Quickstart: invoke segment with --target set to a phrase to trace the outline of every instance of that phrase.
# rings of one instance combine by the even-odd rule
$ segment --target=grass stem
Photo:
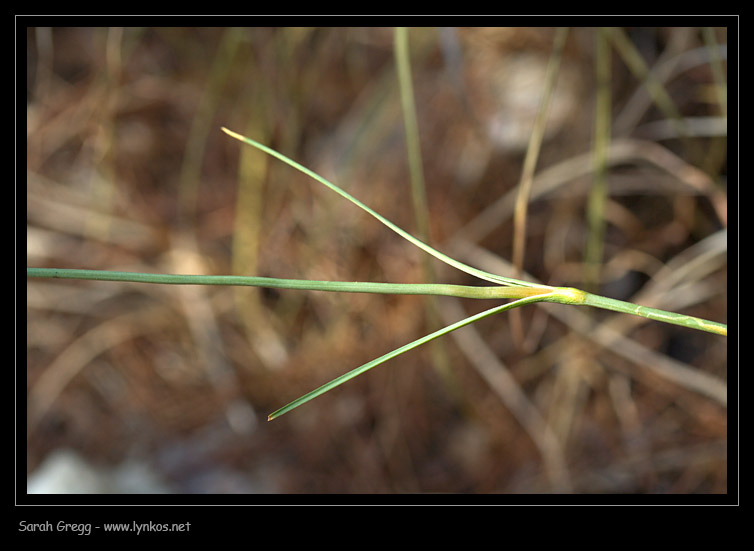
[[[163,274],[116,271],[46,268],[27,268],[27,277],[112,281],[158,284],[244,286],[332,292],[415,295],[451,296],[461,298],[484,299],[519,299],[551,293],[551,287],[468,286],[447,284],[419,284],[367,282],[334,281],[287,279],[254,276],[220,275]]]
[[[698,318],[634,304],[589,293],[575,288],[542,286],[520,287],[492,286],[467,286],[447,284],[411,284],[399,283],[331,281],[286,279],[252,276],[222,275],[185,275],[75,269],[47,268],[27,268],[27,277],[131,282],[141,283],[188,285],[216,285],[245,286],[333,292],[451,296],[459,298],[486,299],[530,299],[534,302],[542,301],[573,305],[591,306],[640,316],[655,320],[727,336],[727,325]]]
[[[278,417],[382,363],[394,357],[460,328],[497,313],[535,302],[550,302],[571,305],[586,305],[641,316],[646,318],[727,336],[727,326],[723,324],[603,297],[573,288],[548,286],[504,277],[477,269],[443,254],[400,228],[329,181],[278,152],[250,139],[223,128],[226,133],[284,162],[316,180],[342,196],[421,249],[449,265],[497,285],[480,287],[430,283],[411,284],[397,283],[329,281],[285,279],[253,276],[155,274],[134,272],[47,268],[27,268],[27,278],[55,278],[161,284],[192,285],[223,285],[280,288],[317,291],[450,296],[461,298],[490,299],[515,299],[442,328],[388,353],[338,377],[270,414],[268,421]]]

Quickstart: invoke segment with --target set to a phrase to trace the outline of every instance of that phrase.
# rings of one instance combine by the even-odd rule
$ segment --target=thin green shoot
[[[504,286],[470,286],[446,284],[419,284],[333,281],[286,279],[254,276],[163,274],[115,271],[51,268],[27,268],[27,278],[51,278],[161,284],[243,286],[333,292],[447,296],[476,299],[532,299],[536,301],[589,306],[640,316],[650,319],[727,336],[727,325],[691,316],[679,314],[604,297],[573,288],[540,286],[534,284],[530,287]]]
[[[218,275],[164,274],[117,271],[51,268],[27,268],[27,277],[111,281],[139,283],[186,285],[252,286],[253,287],[332,292],[407,295],[445,296],[476,299],[518,299],[549,294],[551,287],[538,287],[470,286],[446,284],[419,284],[288,279],[254,276]]]
[[[365,364],[285,406],[269,416],[271,420],[328,391],[386,360],[483,317],[526,304],[543,301],[574,305],[587,305],[640,316],[656,320],[727,336],[727,325],[698,318],[646,307],[595,295],[578,289],[561,287],[551,287],[492,274],[464,264],[436,250],[400,228],[328,180],[278,152],[251,139],[222,127],[224,132],[237,139],[270,154],[318,181],[350,201],[416,246],[447,264],[467,273],[488,281],[504,286],[536,288],[533,295],[487,311],[476,317],[472,317],[430,334],[371,362]]]
[[[333,389],[340,385],[393,358],[444,335],[482,319],[512,308],[536,301],[537,296],[521,299],[492,308],[454,323],[392,351],[336,378],[316,389],[298,398],[268,415],[268,422]]]
[[[268,420],[274,419],[323,394],[386,361],[453,331],[495,314],[521,306],[537,302],[550,302],[575,305],[587,305],[641,316],[651,319],[715,333],[727,336],[727,325],[598,296],[573,288],[557,287],[487,286],[479,287],[444,284],[406,284],[371,282],[349,282],[271,278],[254,276],[157,274],[131,272],[27,267],[27,277],[112,281],[159,284],[245,286],[333,292],[346,292],[417,295],[435,295],[479,299],[517,299],[490,309],[450,325],[405,345],[340,376],[320,387],[298,398],[269,415]]]
[[[27,277],[79,279],[162,284],[197,285],[234,285],[318,291],[437,295],[484,299],[515,299],[508,303],[494,307],[433,332],[363,365],[333,380],[270,414],[270,421],[380,364],[394,357],[460,328],[497,313],[535,302],[549,302],[573,305],[586,305],[641,316],[646,318],[727,336],[727,325],[698,318],[634,304],[592,294],[578,289],[566,287],[553,287],[499,276],[467,265],[443,254],[409,234],[371,209],[331,182],[276,151],[239,134],[223,128],[231,136],[273,156],[306,174],[351,201],[410,242],[444,262],[462,271],[498,285],[478,287],[429,283],[411,284],[364,282],[343,282],[270,278],[256,276],[152,274],[131,272],[27,267]]]
[[[223,127],[222,130],[231,136],[245,143],[261,150],[293,167],[334,191],[377,219],[386,226],[411,243],[445,263],[471,275],[487,281],[501,285],[516,286],[540,286],[528,282],[505,277],[483,271],[465,264],[450,257],[431,247],[399,227],[339,187],[307,168],[282,154],[247,137],[241,135]]]

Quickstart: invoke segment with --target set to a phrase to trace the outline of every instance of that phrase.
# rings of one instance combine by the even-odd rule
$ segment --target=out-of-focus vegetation
[[[722,493],[727,491],[727,339],[642,319],[556,305],[525,308],[513,328],[509,314],[496,316],[443,342],[407,353],[270,424],[266,414],[325,381],[429,332],[434,322],[420,297],[345,295],[291,291],[28,280],[27,287],[28,472],[33,472],[54,449],[74,449],[95,465],[110,466],[138,459],[175,492],[623,492]],[[27,30],[27,265],[166,273],[239,274],[326,280],[421,282],[425,276],[422,254],[362,212],[282,164],[234,141],[219,130],[223,125],[271,146],[327,177],[400,226],[416,233],[391,28],[32,28]],[[545,284],[582,286],[588,278],[600,294],[725,322],[727,317],[726,36],[725,28],[626,28],[609,35],[609,147],[601,263],[596,279],[585,267],[596,104],[595,29],[569,31],[528,205],[523,271]],[[418,29],[408,33],[432,246],[488,271],[512,275],[515,196],[553,42],[554,29]],[[438,316],[447,324],[486,306],[443,298]],[[436,280],[464,285],[478,282],[435,262]]]

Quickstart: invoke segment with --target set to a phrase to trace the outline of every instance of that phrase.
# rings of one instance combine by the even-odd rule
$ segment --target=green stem
[[[220,285],[245,286],[335,292],[417,295],[435,295],[477,299],[534,299],[530,302],[550,302],[573,305],[585,305],[644,317],[650,319],[727,336],[727,325],[690,316],[634,304],[589,293],[575,288],[538,286],[524,287],[486,286],[482,287],[445,284],[414,284],[286,279],[252,276],[155,274],[134,272],[47,268],[27,268],[27,277],[112,281],[161,284],[196,285]]]
[[[727,336],[727,325],[722,323],[714,322],[691,316],[666,311],[658,309],[634,304],[589,293],[585,293],[584,300],[582,304],[609,310],[641,316],[649,319],[678,325],[693,329],[697,329],[721,335]]]
[[[278,417],[317,397],[376,366],[392,358],[455,330],[497,313],[528,304],[542,301],[574,305],[587,305],[641,316],[651,319],[727,336],[727,325],[598,296],[573,288],[499,286],[477,287],[443,284],[401,284],[370,282],[343,282],[283,279],[252,276],[155,274],[131,272],[27,267],[27,277],[114,281],[162,284],[188,284],[248,286],[338,292],[439,295],[481,299],[514,298],[518,299],[461,320],[392,351],[353,370],[300,397],[269,415],[268,421]]]
[[[328,281],[312,280],[286,279],[251,276],[219,275],[198,275],[158,274],[116,271],[46,268],[27,268],[27,277],[53,278],[163,284],[190,285],[215,285],[246,286],[334,292],[369,293],[411,295],[435,295],[479,299],[517,299],[546,294],[552,292],[549,287],[468,286],[445,284],[412,284],[369,282]]]

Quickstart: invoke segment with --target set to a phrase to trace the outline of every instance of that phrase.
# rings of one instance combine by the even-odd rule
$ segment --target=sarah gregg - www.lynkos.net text
[[[49,521],[33,523],[21,520],[17,529],[21,532],[53,532],[83,535],[90,535],[92,531],[111,532],[126,532],[140,534],[145,533],[186,532],[190,531],[191,522],[177,523],[164,523],[148,522],[142,523],[134,521],[127,523],[103,523],[99,524],[85,523],[75,523],[64,521],[54,523]]]

